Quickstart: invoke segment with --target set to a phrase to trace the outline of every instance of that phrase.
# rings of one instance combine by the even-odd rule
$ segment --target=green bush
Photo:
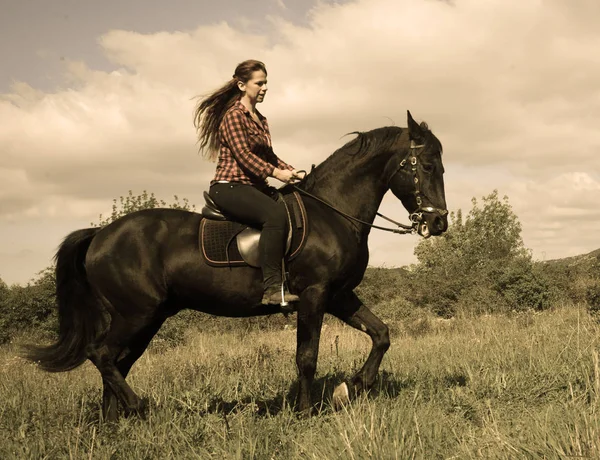
[[[360,284],[355,291],[368,308],[374,307],[383,302],[388,302],[399,297],[406,297],[410,288],[410,275],[407,270],[400,268],[388,269],[381,267],[368,267]]]
[[[598,281],[587,288],[586,296],[587,298],[588,308],[591,314],[596,318],[600,318],[600,279],[595,281]]]
[[[534,264],[529,257],[518,257],[508,261],[507,265],[495,267],[496,276],[494,282],[494,288],[505,300],[510,309],[514,311],[535,310],[544,310],[550,307],[553,292],[550,285],[539,268],[539,266]]]
[[[472,317],[487,314],[508,312],[510,308],[505,298],[496,290],[492,286],[476,284],[462,294],[456,302],[456,311],[462,317]]]
[[[38,274],[38,278],[26,286],[14,285],[7,289],[2,290],[0,301],[0,344],[9,340],[16,334],[32,328],[44,333],[57,329],[57,321],[55,309],[56,302],[55,291],[55,277],[52,269],[46,269]]]
[[[414,295],[418,306],[426,307],[440,316],[451,317],[459,313],[469,315],[483,313],[504,312],[510,310],[543,309],[548,308],[551,297],[550,283],[536,267],[524,245],[521,236],[521,226],[506,197],[500,200],[496,191],[482,199],[481,205],[473,198],[473,207],[464,220],[461,210],[451,214],[448,231],[442,236],[422,241],[414,250],[419,262],[414,268]]]
[[[568,258],[548,261],[537,264],[551,288],[553,300],[559,302],[588,303],[590,307],[594,308],[590,302],[590,296],[594,289],[600,282],[600,249],[590,253]]]

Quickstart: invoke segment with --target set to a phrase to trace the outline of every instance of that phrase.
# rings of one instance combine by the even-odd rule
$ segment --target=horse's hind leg
[[[353,391],[358,392],[370,389],[374,383],[376,377],[382,360],[385,353],[389,348],[390,344],[388,327],[365,306],[355,293],[351,291],[335,298],[335,304],[329,305],[328,312],[332,314],[351,326],[368,334],[372,340],[372,347],[369,355],[363,366],[353,378],[352,383]]]
[[[164,319],[156,319],[156,320],[140,330],[132,339],[123,351],[119,354],[119,358],[116,364],[117,369],[125,380],[132,366],[144,352],[152,339],[164,322]],[[104,420],[109,421],[115,421],[118,417],[118,400],[116,395],[109,384],[103,378],[103,395],[102,412]]]
[[[145,404],[133,391],[126,382],[125,378],[134,362],[139,358],[162,323],[156,320],[152,321],[140,319],[131,322],[118,315],[113,315],[109,330],[101,342],[93,345],[89,351],[89,358],[100,371],[103,382],[103,417],[108,420],[114,420],[117,416],[117,399],[123,405],[126,414],[143,414],[145,410]]]

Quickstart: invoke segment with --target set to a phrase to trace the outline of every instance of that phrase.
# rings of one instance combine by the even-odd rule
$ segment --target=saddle
[[[203,217],[200,224],[199,239],[199,245],[205,261],[209,265],[215,267],[229,267],[242,266],[261,267],[258,246],[261,230],[230,220],[223,214],[207,192],[203,192],[206,203],[201,212]],[[306,211],[302,199],[298,192],[294,192],[288,195],[280,196],[284,203],[288,214],[288,232],[286,244],[285,259],[289,261],[295,258],[302,250],[306,241],[307,227],[307,220]]]

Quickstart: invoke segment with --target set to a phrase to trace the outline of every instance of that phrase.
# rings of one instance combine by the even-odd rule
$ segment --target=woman
[[[282,302],[297,302],[299,297],[287,292],[282,299],[282,262],[285,246],[287,218],[285,207],[274,199],[272,189],[268,186],[267,177],[273,177],[286,184],[299,178],[295,169],[278,158],[272,150],[270,133],[266,118],[256,109],[256,104],[263,101],[267,90],[267,74],[265,65],[261,61],[247,60],[237,66],[231,80],[219,89],[199,102],[195,111],[194,124],[197,130],[201,150],[211,160],[218,159],[215,176],[211,182],[209,194],[226,215],[233,220],[262,229],[259,245],[263,275],[264,296],[261,302],[266,305],[278,305]]]

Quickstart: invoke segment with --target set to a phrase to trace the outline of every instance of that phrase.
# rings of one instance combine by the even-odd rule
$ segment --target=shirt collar
[[[240,109],[245,113],[249,115],[250,115],[250,113],[247,107],[242,103],[240,99],[238,99],[234,105],[236,107]],[[261,121],[266,118],[257,110],[256,111],[258,116]]]

